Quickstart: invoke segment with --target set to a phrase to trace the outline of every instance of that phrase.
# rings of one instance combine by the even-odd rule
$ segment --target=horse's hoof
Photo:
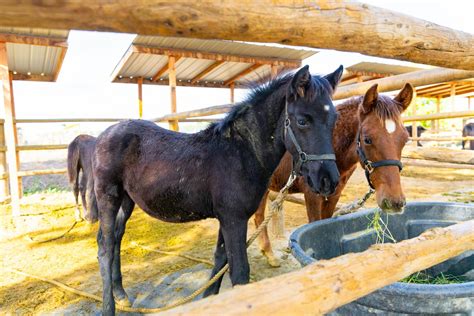
[[[265,254],[265,255],[267,259],[268,264],[272,267],[277,268],[281,266],[281,263],[279,259],[272,254],[271,255]]]
[[[132,305],[128,297],[127,296],[121,299],[117,299],[117,297],[115,300],[116,304],[117,304],[124,307],[131,307]]]

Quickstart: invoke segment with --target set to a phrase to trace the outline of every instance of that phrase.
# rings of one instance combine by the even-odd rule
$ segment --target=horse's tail
[[[76,207],[78,206],[79,182],[80,163],[80,148],[79,144],[80,140],[78,136],[69,144],[68,149],[67,164],[67,168],[69,179],[70,184],[73,186],[73,190],[76,202]]]

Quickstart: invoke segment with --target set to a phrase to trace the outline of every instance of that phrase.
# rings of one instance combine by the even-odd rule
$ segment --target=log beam
[[[432,160],[441,162],[461,164],[474,165],[474,152],[467,150],[458,150],[450,148],[438,147],[416,147],[406,146],[402,152],[402,157],[405,158],[427,160]]]
[[[335,100],[348,98],[357,95],[364,95],[367,90],[374,84],[378,83],[378,91],[383,92],[394,91],[402,88],[407,82],[411,83],[414,87],[423,86],[442,82],[446,82],[462,80],[474,77],[474,71],[468,71],[449,69],[436,68],[434,69],[422,70],[394,76],[378,79],[356,84],[342,86],[338,88],[333,97]]]
[[[67,38],[42,37],[33,36],[7,33],[0,33],[0,42],[12,43],[19,44],[25,44],[39,46],[47,46],[60,47],[67,48],[68,44],[67,43]]]
[[[444,228],[434,228],[417,237],[394,244],[378,244],[361,253],[351,253],[329,260],[322,260],[298,270],[272,278],[243,286],[238,286],[230,291],[163,312],[159,315],[302,315],[310,313],[316,315],[322,315],[334,310],[338,307],[353,301],[389,284],[393,283],[416,272],[427,268],[467,251],[474,249],[474,219]]]
[[[442,67],[474,70],[474,35],[459,31],[417,18],[358,2],[334,1],[311,2],[300,0],[290,2],[265,0],[246,2],[244,11],[239,1],[196,1],[178,0],[174,1],[156,0],[137,2],[124,0],[105,2],[91,0],[77,1],[68,0],[57,2],[53,5],[44,1],[27,0],[21,1],[8,1],[0,3],[0,20],[3,26],[108,31],[167,36],[276,43],[357,52],[373,56],[390,58],[434,65]],[[135,17],[130,24],[130,16]]]

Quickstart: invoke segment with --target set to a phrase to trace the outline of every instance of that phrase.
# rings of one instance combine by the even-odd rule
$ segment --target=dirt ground
[[[9,210],[7,206],[0,206],[3,222],[1,228],[8,233],[0,242],[0,314],[16,314],[23,315],[59,313],[62,307],[83,302],[88,302],[81,308],[81,314],[95,313],[100,305],[70,293],[65,292],[49,284],[9,272],[4,268],[13,268],[60,281],[73,287],[101,296],[101,281],[96,257],[97,253],[96,236],[97,224],[92,225],[82,222],[63,238],[47,243],[37,243],[39,241],[59,235],[71,226],[74,221],[73,195],[69,192],[33,193],[25,197],[22,207],[22,216],[13,223],[6,221]],[[216,219],[184,224],[169,224],[150,218],[137,208],[129,221],[122,246],[122,271],[126,290],[133,285],[159,278],[163,276],[195,265],[196,263],[184,258],[159,254],[136,247],[136,243],[157,249],[180,252],[197,257],[211,260],[216,237],[217,227]],[[474,203],[474,170],[428,169],[424,168],[406,167],[402,174],[402,181],[407,200],[453,201],[467,203]],[[300,268],[298,264],[287,251],[287,238],[273,239],[273,244],[277,254],[283,262],[281,268],[270,268],[261,254],[256,243],[249,249],[249,257],[251,264],[251,280],[256,281]],[[288,234],[295,228],[306,223],[304,206],[285,202],[285,226]],[[341,199],[340,203],[347,203],[364,194],[368,188],[361,170],[358,170],[349,183]],[[253,221],[250,221],[250,234],[254,228]],[[375,206],[373,197],[367,206]]]

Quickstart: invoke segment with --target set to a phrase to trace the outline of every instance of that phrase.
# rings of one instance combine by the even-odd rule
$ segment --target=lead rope
[[[116,303],[116,309],[122,311],[140,313],[157,313],[182,305],[191,301],[202,293],[221,277],[225,274],[229,267],[228,262],[215,276],[205,283],[202,287],[198,289],[190,295],[166,306],[157,308],[138,308],[122,306]],[[247,248],[253,243],[258,236],[268,224],[271,218],[277,213],[282,211],[284,201],[289,189],[292,185],[296,178],[296,172],[292,171],[286,184],[279,192],[277,196],[270,205],[270,213],[259,226],[247,241]],[[102,297],[73,288],[63,283],[53,280],[34,275],[19,270],[8,268],[5,270],[18,274],[46,282],[62,289],[80,296],[86,297],[99,302],[103,302]]]
[[[375,192],[375,190],[369,187],[369,191],[360,199],[354,201],[343,206],[333,213],[332,218],[347,214],[353,213],[355,212],[364,206],[366,202]]]

